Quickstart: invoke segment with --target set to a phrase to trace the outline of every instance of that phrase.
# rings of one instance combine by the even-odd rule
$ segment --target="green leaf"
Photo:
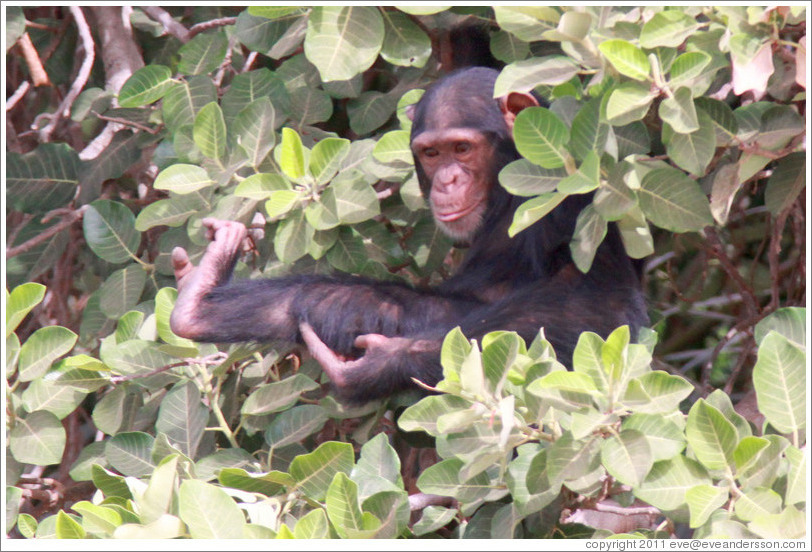
[[[673,90],[675,90],[682,86],[690,86],[694,80],[701,75],[703,71],[711,62],[712,58],[708,54],[698,51],[686,52],[680,55],[675,59],[670,68],[670,76],[668,80],[669,87]]]
[[[202,154],[211,159],[219,161],[224,160],[226,151],[226,128],[222,108],[215,102],[211,102],[202,108],[195,118],[193,129],[193,138],[195,143],[200,150]]]
[[[528,197],[555,191],[558,184],[567,175],[563,169],[545,169],[524,159],[519,159],[508,164],[499,172],[499,182],[510,194]]]
[[[177,499],[176,495],[178,487],[177,467],[179,459],[179,455],[173,455],[166,461],[160,464],[151,475],[149,483],[142,497],[136,501],[139,508],[141,522],[147,524],[158,520],[163,514],[172,513],[173,502]]]
[[[298,519],[294,528],[294,535],[296,539],[324,539],[329,538],[329,530],[330,526],[324,509],[315,509]]]
[[[469,407],[470,403],[464,399],[451,395],[437,395],[427,397],[406,409],[398,419],[398,425],[405,431],[424,431],[431,435],[440,435],[437,426],[437,421],[441,415]]]
[[[236,117],[234,123],[234,132],[238,143],[247,154],[249,164],[256,169],[272,150],[276,143],[276,136],[275,129],[278,123],[276,112],[269,98],[263,97],[248,104]]]
[[[71,516],[60,510],[56,516],[56,538],[63,539],[85,539],[87,536],[86,532],[78,522]]]
[[[148,65],[135,71],[120,89],[118,97],[119,105],[124,108],[139,107],[147,105],[161,99],[173,85],[171,68],[161,65]]]
[[[438,506],[429,506],[422,510],[422,517],[413,525],[412,530],[417,537],[430,534],[447,525],[456,518],[457,509]]]
[[[17,417],[8,437],[8,446],[15,460],[22,464],[45,465],[58,464],[61,460],[66,442],[66,433],[59,419],[52,413],[45,411],[36,411],[25,417]]]
[[[711,214],[708,200],[697,183],[689,178],[682,172],[672,168],[659,168],[649,171],[643,178],[638,195],[641,208],[651,222],[660,227],[676,232],[699,231],[707,225],[713,224],[713,219]]]
[[[623,82],[612,91],[606,106],[606,116],[609,123],[616,126],[625,125],[641,119],[646,115],[656,94],[652,93],[649,87],[637,82]]]
[[[22,155],[14,152],[8,153],[6,172],[6,197],[10,206],[19,211],[33,214],[44,213],[64,205],[74,197],[79,183],[78,175],[81,163],[77,152],[64,143],[42,144],[32,151]]]
[[[135,226],[135,218],[130,209],[122,203],[108,200],[97,200],[90,204],[83,220],[83,229],[85,238],[92,251],[101,258],[111,263],[118,264],[135,259],[141,236]]]
[[[20,285],[14,288],[11,293],[7,295],[6,304],[6,339],[10,336],[33,308],[41,302],[45,295],[46,289],[44,285],[38,283],[28,282]]]
[[[494,12],[497,24],[502,29],[525,41],[537,41],[545,31],[552,30],[556,28],[560,18],[558,11],[551,7],[543,6],[494,6]]]
[[[586,373],[562,371],[554,371],[542,377],[540,381],[541,388],[557,389],[563,391],[567,391],[585,393],[597,393],[598,389],[594,380]]]
[[[204,209],[210,209],[207,199],[198,192],[194,192],[182,196],[159,200],[145,207],[137,216],[135,222],[135,229],[139,231],[145,231],[156,226],[164,225],[172,227],[180,226],[191,216],[199,213]]]
[[[701,398],[692,407],[687,418],[686,431],[688,442],[699,461],[710,470],[720,470],[728,468],[733,465],[733,452],[737,444],[737,435],[736,430],[732,423],[726,419],[722,413]]]
[[[159,173],[154,182],[153,188],[171,191],[178,194],[187,194],[205,188],[214,184],[205,169],[198,166],[185,164],[175,164],[165,169]]]
[[[138,265],[131,265],[112,273],[100,288],[100,309],[108,318],[117,319],[136,306],[143,292],[147,277],[143,268]]]
[[[739,496],[735,503],[735,512],[737,517],[746,522],[754,521],[763,517],[781,513],[782,507],[782,497],[772,489],[760,488],[756,488]]]
[[[579,66],[568,57],[559,55],[549,55],[551,56],[536,57],[511,63],[502,69],[494,85],[494,97],[504,96],[511,92],[528,92],[540,85],[558,85],[566,82],[578,74]]]
[[[713,123],[710,116],[699,110],[698,115],[699,128],[695,131],[687,133],[676,133],[668,123],[663,123],[662,140],[666,147],[666,151],[675,164],[696,176],[703,176],[715,153],[716,145],[716,137]]]
[[[128,523],[121,526],[115,530],[113,537],[117,539],[169,539],[182,538],[188,536],[186,525],[174,515],[164,514],[151,523],[144,525],[133,523]]]
[[[82,516],[82,525],[85,530],[92,534],[100,534],[106,537],[112,536],[116,528],[120,526],[123,522],[121,515],[114,509],[94,504],[88,501],[81,501],[74,504],[71,508]]]
[[[21,513],[17,518],[16,527],[24,538],[30,539],[35,537],[38,525],[36,518],[35,518],[29,514]],[[7,526],[11,527],[12,523],[8,523]]]
[[[290,107],[291,99],[290,93],[287,89],[283,80],[277,73],[272,72],[267,68],[263,68],[236,75],[233,79],[228,89],[222,98],[221,103],[224,117],[229,125],[238,117],[240,113],[258,100],[269,100],[278,113],[287,114]],[[274,121],[275,127],[282,123],[282,116]]]
[[[312,9],[308,19],[304,50],[308,60],[316,66],[323,81],[347,80],[364,71],[372,65],[380,52],[384,38],[384,22],[377,8],[369,6],[317,6]]]
[[[408,17],[402,13],[391,11],[380,11],[384,22],[385,34],[381,50],[381,58],[394,65],[404,66],[423,67],[431,54],[431,40],[421,28]]]
[[[659,46],[670,47],[678,47],[699,29],[700,24],[693,18],[679,9],[672,9],[655,13],[653,17],[643,25],[640,36],[640,45],[644,48],[654,48]]]
[[[362,178],[352,178],[351,174],[347,179],[339,177],[334,180],[331,186],[334,196],[336,214],[341,222],[345,224],[355,224],[369,219],[380,214],[380,205],[374,188]]]
[[[621,482],[634,488],[638,487],[643,481],[653,466],[653,457],[649,442],[644,434],[636,430],[630,429],[625,429],[617,435],[613,435],[603,441],[601,445],[601,461],[603,465],[611,475]]]
[[[327,413],[320,405],[300,405],[284,411],[275,416],[265,433],[265,439],[272,449],[277,449],[304,439],[322,428],[328,418]]]
[[[38,378],[31,382],[22,394],[21,398],[23,407],[29,412],[40,410],[51,412],[60,419],[64,418],[76,409],[88,393],[68,386],[61,385],[51,380]]]
[[[141,432],[124,432],[114,436],[107,442],[105,450],[108,461],[113,468],[125,475],[139,477],[146,476],[152,473],[155,467],[151,459],[150,453],[155,439],[151,435]]]
[[[727,489],[721,488],[706,484],[703,484],[692,487],[685,492],[685,497],[690,513],[690,528],[696,528],[702,526],[710,517],[713,512],[720,508],[727,502],[729,495]]]
[[[311,154],[309,165],[309,172],[314,178],[316,184],[323,184],[328,182],[334,177],[342,162],[348,155],[350,148],[350,141],[345,139],[337,138],[327,138],[318,142],[314,147]]]
[[[212,33],[201,33],[194,37],[179,49],[180,60],[178,64],[178,70],[182,73],[193,75],[206,74],[217,69],[224,60],[228,47],[228,40],[224,32],[214,32]]]
[[[777,310],[760,321],[756,325],[754,335],[756,342],[759,346],[771,330],[775,331],[803,349],[806,350],[806,308],[798,307],[785,307]]]
[[[44,375],[56,360],[70,351],[76,343],[78,336],[66,328],[59,326],[47,326],[37,330],[22,344],[19,355],[19,381],[31,381]]]
[[[666,413],[678,407],[679,403],[687,397],[693,390],[693,386],[681,377],[668,374],[662,371],[652,371],[629,381],[627,389],[623,397],[623,403],[629,406],[634,412],[657,413]]]
[[[303,213],[300,209],[294,213],[288,218],[280,222],[274,237],[274,250],[279,260],[286,264],[291,264],[306,254],[315,231],[313,227],[308,224]]]
[[[288,177],[295,180],[301,178],[305,175],[305,165],[304,152],[300,136],[295,130],[286,127],[282,129],[282,138],[280,146],[281,150],[279,163],[282,170]]]
[[[673,422],[661,415],[637,413],[625,418],[622,425],[623,431],[630,430],[635,430],[645,436],[654,462],[671,459],[682,451],[685,447],[685,438],[681,429]]]
[[[241,411],[243,415],[249,415],[258,416],[285,410],[291,406],[298,400],[302,393],[318,388],[318,384],[310,378],[302,374],[296,374],[281,381],[260,386],[250,394],[243,404]]]
[[[191,381],[184,384],[180,384],[169,391],[161,402],[155,427],[156,431],[164,433],[171,442],[190,458],[195,458],[209,418],[209,409],[202,404],[200,392]]]
[[[768,515],[755,520],[748,525],[748,528],[753,531],[759,536],[766,539],[802,539],[807,535],[806,520],[806,515],[804,511],[800,510],[793,506],[789,506],[783,510],[780,514]]]
[[[576,172],[562,179],[558,185],[558,191],[563,194],[581,194],[590,192],[594,190],[599,186],[600,168],[600,159],[594,148],[585,153],[583,161]]]
[[[598,248],[606,235],[608,226],[606,220],[595,210],[594,206],[590,205],[581,211],[577,218],[572,240],[570,244],[570,248],[573,260],[580,271],[584,273],[588,272],[591,266]]]
[[[250,176],[244,180],[235,188],[234,193],[235,196],[261,201],[273,197],[275,191],[291,191],[291,184],[285,177],[279,174],[263,173],[258,173]]]
[[[609,39],[599,44],[598,48],[615,68],[621,74],[636,80],[648,80],[651,69],[648,58],[642,49],[625,40],[617,39]]]
[[[270,20],[263,17],[254,17],[254,10],[263,9],[258,6],[254,6],[239,14],[235,28],[235,34],[242,43],[251,50],[260,52],[274,59],[279,59],[291,55],[300,46],[305,34],[307,19],[307,11],[303,8],[296,8],[296,12]],[[268,9],[288,9],[287,7],[267,8]],[[255,15],[261,15],[260,11]]]
[[[704,484],[711,485],[711,479],[704,468],[697,462],[682,455],[677,455],[671,459],[655,463],[644,483],[634,492],[637,497],[651,505],[664,511],[675,511],[686,503],[686,493],[690,488]]]
[[[516,234],[535,223],[549,213],[563,201],[567,198],[566,194],[555,192],[544,193],[521,204],[515,211],[512,224],[509,228],[508,233],[510,237],[514,237]]]
[[[551,111],[542,107],[532,107],[522,110],[516,117],[513,131],[517,149],[522,156],[534,163],[548,169],[552,169],[564,166],[567,154],[564,148],[570,137],[569,128]]]
[[[692,133],[700,128],[700,124],[691,91],[688,87],[679,87],[674,93],[673,96],[665,98],[660,104],[658,112],[661,119],[672,127],[675,132],[682,134]]]
[[[180,518],[186,523],[192,538],[221,539],[227,539],[242,538],[245,519],[243,512],[229,495],[220,488],[197,480],[185,480],[180,487],[178,497],[178,509]]]
[[[806,183],[806,157],[804,152],[794,152],[781,159],[768,181],[765,193],[765,204],[768,210],[773,216],[777,216],[792,205],[805,187]]]
[[[375,145],[373,152],[373,156],[379,161],[383,163],[391,163],[398,162],[413,165],[413,156],[409,145],[410,141],[410,136],[408,131],[401,130],[386,132],[378,141]]]
[[[573,119],[570,132],[569,151],[577,160],[584,161],[594,156],[596,168],[594,181],[597,188],[597,165],[600,157],[606,150],[609,125],[600,121],[600,112],[601,102],[599,98],[588,102],[580,109]]]
[[[785,337],[771,330],[762,341],[758,351],[758,358],[753,369],[753,382],[757,395],[759,411],[763,413],[770,424],[783,433],[795,433],[805,428],[805,415],[807,407],[805,389],[806,379],[806,356],[804,352]]]
[[[617,222],[617,227],[620,232],[621,238],[625,249],[628,255],[633,258],[640,259],[644,258],[654,253],[654,247],[653,238],[648,225],[642,212],[639,208],[635,207],[625,214]]]
[[[333,526],[340,535],[346,538],[357,538],[363,536],[371,536],[368,532],[377,528],[381,524],[378,520],[370,526],[370,520],[366,519],[358,504],[357,485],[344,473],[339,472],[334,477],[327,491],[326,498],[326,506],[327,514]]]
[[[458,458],[453,458],[441,461],[425,469],[418,478],[417,485],[421,492],[453,497],[462,502],[473,502],[486,496],[491,492],[491,483],[486,473],[482,472],[467,481],[460,481],[460,471],[463,466],[462,460]]]
[[[203,107],[217,99],[217,93],[211,78],[207,76],[194,76],[173,84],[164,97],[162,103],[162,113],[165,124],[172,132],[177,132],[181,127],[194,124],[195,117]]]
[[[354,455],[352,445],[348,443],[336,442],[330,442],[322,443],[316,450],[311,453],[297,456],[290,464],[289,472],[296,480],[297,487],[307,496],[316,500],[324,500],[327,490],[335,475],[340,472],[348,475],[354,464]]]

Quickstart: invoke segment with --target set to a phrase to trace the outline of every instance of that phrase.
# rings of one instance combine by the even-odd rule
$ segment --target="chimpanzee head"
[[[493,94],[494,85],[498,72],[492,69],[475,67],[453,73],[445,77],[429,88],[411,112],[413,123],[411,134],[411,147],[422,193],[429,201],[436,222],[443,231],[456,240],[468,242],[480,227],[490,206],[492,196],[499,188],[497,174],[508,163],[518,158],[512,138],[512,127],[516,114],[525,107],[539,104],[532,95],[513,93],[504,98],[494,99]]]

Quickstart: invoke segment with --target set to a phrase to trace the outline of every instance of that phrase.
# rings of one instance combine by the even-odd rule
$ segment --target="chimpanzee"
[[[431,386],[441,380],[440,349],[446,333],[459,324],[466,337],[479,339],[494,330],[513,330],[529,342],[543,327],[560,360],[567,365],[580,333],[589,330],[605,336],[618,326],[629,324],[634,335],[647,320],[638,267],[626,254],[617,229],[612,223],[587,275],[580,272],[572,261],[569,246],[578,214],[590,201],[589,196],[570,196],[543,219],[511,238],[507,234],[514,212],[523,199],[510,195],[498,182],[498,172],[518,156],[511,135],[515,115],[525,107],[539,105],[534,95],[514,93],[497,100],[492,95],[497,70],[478,67],[451,73],[428,90],[412,111],[411,146],[422,194],[428,199],[437,225],[454,239],[469,244],[469,250],[457,273],[439,286],[424,288],[351,276],[293,276],[274,279],[228,282],[247,232],[241,223],[205,219],[210,243],[198,267],[193,267],[184,249],[175,247],[172,257],[179,293],[170,324],[176,334],[199,341],[221,342],[286,340],[304,342],[329,376],[339,397],[350,402],[363,402],[415,386],[412,377]]]

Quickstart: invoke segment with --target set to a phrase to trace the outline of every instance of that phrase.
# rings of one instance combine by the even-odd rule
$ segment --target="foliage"
[[[8,102],[6,356],[8,527],[24,537],[350,538],[419,536],[472,537],[609,536],[593,514],[658,516],[632,536],[665,536],[682,523],[698,537],[802,538],[806,529],[806,309],[805,254],[805,7],[520,7],[416,8],[263,6],[250,8],[127,8],[134,31],[103,32],[120,20],[119,8],[10,7],[7,13],[8,82],[18,93]],[[402,431],[431,434],[442,461],[422,471],[416,485],[422,492],[454,497],[454,506],[428,506],[410,526],[407,470],[390,442],[386,410],[414,403],[403,397],[350,409],[326,395],[322,371],[281,344],[202,345],[173,335],[168,323],[176,293],[168,254],[179,244],[196,260],[206,246],[200,220],[208,216],[247,222],[256,248],[238,264],[237,277],[340,271],[423,284],[440,281],[459,257],[434,227],[414,178],[405,110],[437,76],[445,28],[474,21],[488,26],[491,54],[504,64],[494,95],[536,90],[551,103],[518,115],[513,134],[522,157],[499,175],[502,186],[528,200],[516,211],[511,236],[539,220],[570,194],[595,193],[580,217],[570,249],[579,268],[587,271],[610,222],[616,222],[631,257],[646,258],[653,327],[632,343],[625,327],[606,338],[582,334],[570,373],[557,361],[542,332],[529,346],[512,333],[496,332],[473,344],[456,329],[445,340],[440,391],[408,407],[397,420]],[[754,392],[763,423],[735,412],[732,399]],[[126,68],[126,83],[105,72],[113,61]],[[65,485],[87,492],[77,502],[64,493]]]

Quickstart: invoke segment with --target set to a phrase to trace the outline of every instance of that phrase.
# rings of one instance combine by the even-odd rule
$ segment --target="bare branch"
[[[88,81],[95,57],[95,49],[91,32],[81,8],[77,6],[70,6],[70,11],[74,18],[79,34],[81,38],[85,56],[76,78],[72,84],[70,90],[61,103],[57,111],[47,125],[39,131],[40,140],[47,143],[60,120],[69,115],[73,103]]]
[[[50,227],[38,235],[31,238],[18,246],[6,249],[6,258],[8,259],[27,251],[35,247],[41,243],[49,239],[71,225],[76,221],[82,218],[89,205],[84,205],[78,209],[70,212],[58,223]]]
[[[175,20],[167,11],[160,7],[156,6],[139,6],[140,9],[149,17],[155,21],[162,24],[166,32],[183,43],[188,42],[192,36],[187,28],[183,25]]]
[[[43,66],[37,51],[32,42],[28,33],[24,33],[18,40],[18,44],[28,67],[34,86],[50,86],[51,84],[48,75]]]
[[[237,19],[236,17],[225,17],[203,22],[196,24],[189,30],[190,38],[195,36],[200,33],[213,28],[235,24]]]
[[[31,85],[29,81],[24,81],[17,89],[8,99],[6,102],[6,107],[5,109],[7,112],[13,109],[18,102],[23,98],[30,88]]]

